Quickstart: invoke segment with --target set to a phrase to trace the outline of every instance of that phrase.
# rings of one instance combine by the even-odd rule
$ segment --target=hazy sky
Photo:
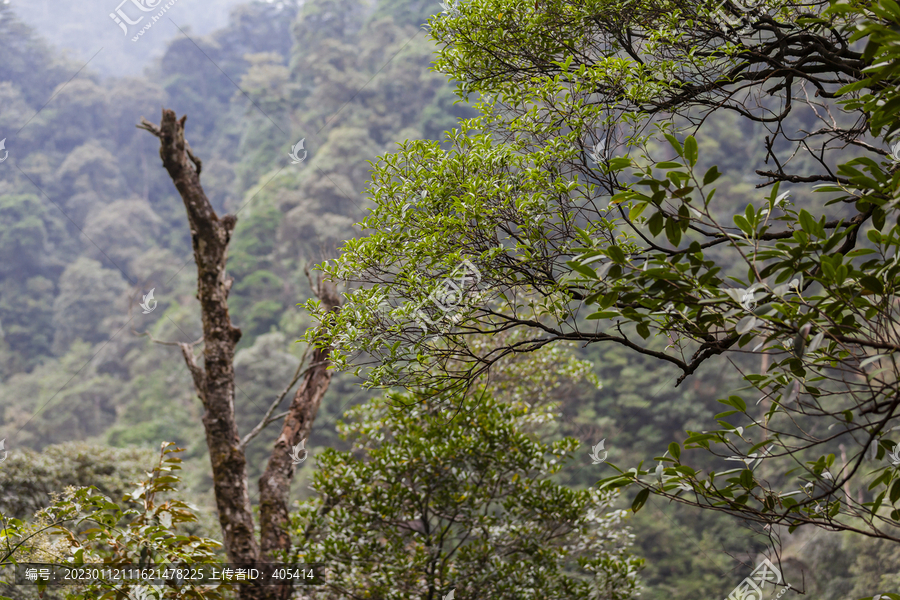
[[[138,76],[152,59],[161,55],[168,40],[180,35],[205,35],[225,25],[231,7],[251,0],[175,0],[171,8],[163,8],[173,0],[32,0],[0,0],[10,4],[22,20],[30,25],[54,47],[105,76]],[[136,42],[131,39],[162,10],[166,11]],[[125,24],[127,33],[109,14],[123,15],[135,24]]]

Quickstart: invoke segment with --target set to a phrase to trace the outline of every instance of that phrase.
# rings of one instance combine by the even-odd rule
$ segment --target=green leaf
[[[654,237],[660,234],[664,227],[664,220],[662,212],[656,212],[647,222],[648,227],[651,233]]]
[[[872,219],[873,226],[880,232],[883,228],[885,224],[886,218],[886,214],[884,210],[879,207],[873,210]]]
[[[680,163],[672,161],[661,161],[653,166],[660,169],[673,169],[682,168],[684,165]]]
[[[636,204],[629,210],[629,220],[633,221],[637,219],[649,204],[648,202],[641,202]]]
[[[649,496],[650,492],[650,488],[644,488],[638,492],[633,502],[632,506],[632,510],[635,514],[643,507],[647,500]]]
[[[620,313],[613,311],[598,311],[587,316],[586,319],[590,320],[594,320],[611,318],[620,317]]]
[[[680,460],[681,449],[679,445],[675,442],[671,442],[668,446],[669,453],[676,459],[676,461]]]
[[[618,291],[613,291],[603,295],[599,303],[600,309],[605,309],[609,308],[614,305],[618,298]]]
[[[801,209],[799,216],[799,220],[802,230],[807,233],[811,235],[815,233],[816,229],[816,223],[814,219],[811,214],[804,209]]]
[[[691,167],[695,166],[698,159],[698,146],[694,136],[688,136],[684,144],[684,157],[688,160]]]
[[[604,480],[599,481],[598,485],[600,489],[614,489],[630,485],[634,481],[630,478],[625,476],[616,475]]]
[[[665,229],[667,238],[672,245],[677,247],[681,239],[682,231],[678,223],[675,219],[666,219]]]
[[[746,412],[747,408],[746,404],[743,399],[735,395],[731,395],[728,399],[726,403],[736,408],[742,412]]]
[[[708,433],[702,433],[700,434],[694,434],[689,436],[684,442],[685,447],[691,444],[693,444],[711,439],[715,439],[716,435]],[[732,414],[737,411],[731,411]]]
[[[868,248],[861,248],[852,250],[846,254],[846,258],[852,258],[876,253],[876,251],[872,249]],[[870,233],[874,232],[873,229]]]
[[[733,220],[735,224],[741,231],[748,235],[752,235],[753,229],[750,224],[744,216],[739,214],[733,215]]]
[[[715,165],[708,169],[703,178],[703,186],[708,185],[716,180],[722,175],[718,170],[716,165]]]
[[[595,271],[589,267],[582,264],[576,261],[568,261],[567,265],[575,271],[589,278],[594,279],[599,279]]]
[[[900,478],[893,483],[891,488],[889,497],[892,504],[895,504],[900,497]]]
[[[650,335],[650,331],[648,326],[644,323],[639,323],[636,327],[637,332],[642,338],[646,340]]]
[[[884,287],[881,281],[875,277],[870,275],[866,275],[858,279],[863,288],[872,292],[879,294],[884,294]]]
[[[620,171],[632,165],[632,159],[628,157],[614,157],[608,161],[608,167],[610,171]]]
[[[625,263],[625,254],[618,246],[612,245],[607,248],[607,252],[610,257],[614,262],[619,263]]]
[[[886,483],[890,480],[891,476],[891,471],[885,470],[882,474],[873,481],[872,481],[868,487],[869,492],[870,491],[882,484]]]
[[[668,133],[663,134],[675,150],[679,156],[683,156],[684,152],[681,144],[676,137]]]

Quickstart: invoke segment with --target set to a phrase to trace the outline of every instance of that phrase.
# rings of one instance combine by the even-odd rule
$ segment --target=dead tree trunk
[[[327,370],[328,350],[316,350],[312,363],[285,417],[284,425],[261,483],[263,554],[255,538],[244,449],[245,444],[273,419],[266,418],[243,442],[239,437],[234,408],[234,349],[242,332],[231,324],[227,301],[233,280],[225,275],[227,248],[237,220],[233,215],[217,216],[200,183],[201,161],[194,156],[184,137],[185,116],[178,120],[174,111],[164,109],[159,127],[143,119],[139,127],[159,137],[162,162],[183,200],[191,230],[193,250],[198,272],[198,298],[200,302],[204,337],[203,367],[197,364],[190,344],[179,344],[205,411],[203,418],[212,469],[215,495],[224,544],[229,562],[249,565],[272,560],[272,550],[289,548],[287,500],[293,471],[289,448],[308,436],[318,408],[331,380],[331,372]],[[272,600],[290,595],[290,589],[271,586],[242,587],[239,592],[241,600]],[[316,292],[331,311],[341,302],[334,288],[320,281]],[[299,368],[295,379],[273,404],[272,411],[299,377]]]
[[[144,119],[141,126],[160,138],[160,154],[163,164],[181,196],[188,216],[194,256],[198,272],[198,297],[201,307],[204,347],[202,368],[196,364],[192,353],[185,344],[181,349],[192,375],[196,390],[205,408],[203,419],[212,468],[216,501],[229,562],[256,562],[259,551],[254,535],[254,527],[247,483],[246,460],[242,451],[234,411],[234,348],[241,336],[241,330],[233,326],[228,312],[227,299],[232,281],[225,273],[227,247],[237,218],[229,214],[219,219],[200,185],[201,161],[194,157],[184,137],[185,116],[178,121],[174,111],[164,109],[159,129]]]
[[[283,423],[282,431],[276,441],[266,469],[259,481],[260,506],[261,549],[264,556],[272,560],[275,552],[290,550],[290,537],[287,531],[289,493],[294,471],[291,449],[309,437],[321,401],[331,382],[333,371],[329,369],[330,365],[328,346],[315,349],[309,369],[295,395]],[[328,312],[337,311],[342,301],[333,285],[320,279],[314,292]],[[290,597],[290,589],[286,586],[279,590],[279,597],[284,600]]]

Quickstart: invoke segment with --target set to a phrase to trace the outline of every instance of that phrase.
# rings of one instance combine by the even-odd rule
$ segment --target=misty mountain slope
[[[90,61],[91,69],[104,77],[122,77],[139,75],[165,52],[167,44],[173,39],[183,35],[179,29],[196,36],[206,35],[227,25],[231,9],[241,4],[241,0],[178,0],[166,13],[158,24],[136,42],[130,41],[134,34],[144,23],[131,26],[126,34],[109,15],[120,8],[133,22],[146,15],[145,22],[158,12],[157,5],[165,5],[157,0],[143,0],[142,5],[156,9],[145,13],[129,0],[85,0],[78,2],[63,2],[59,0],[11,0],[9,4],[22,21],[33,27],[57,53],[67,52],[72,60],[84,64]]]

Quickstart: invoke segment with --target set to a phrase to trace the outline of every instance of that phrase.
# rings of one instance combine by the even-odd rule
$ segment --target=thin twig
[[[202,336],[197,340],[193,342],[185,344],[178,342],[167,342],[162,340],[158,340],[153,337],[149,332],[138,332],[132,328],[133,333],[138,336],[146,336],[154,343],[162,345],[171,346],[179,346],[186,345],[192,348],[198,344],[203,342],[203,338]]]
[[[159,138],[161,136],[161,132],[159,128],[154,124],[142,116],[140,125],[136,125],[136,128],[145,130],[149,132],[155,136]]]
[[[192,376],[196,392],[206,408],[207,404],[205,378],[206,376],[204,371],[197,363],[193,353],[193,345],[185,343],[178,343],[186,364]]]
[[[273,417],[271,415],[298,381],[308,373],[313,368],[322,363],[317,363],[309,365],[306,369],[301,371],[309,350],[309,345],[304,351],[300,362],[290,382],[273,401],[266,412],[263,418],[247,435],[243,437],[240,443],[239,448],[243,451],[251,440],[255,438],[262,430],[270,424],[285,416],[289,411],[280,414]]]

